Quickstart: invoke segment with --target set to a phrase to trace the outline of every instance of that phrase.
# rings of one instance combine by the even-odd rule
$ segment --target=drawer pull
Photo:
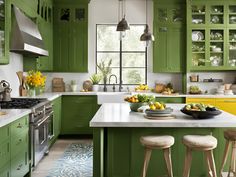
[[[23,126],[19,123],[17,127],[18,128],[22,128]]]
[[[21,170],[21,168],[23,165],[24,164],[20,164],[17,169],[17,170]]]

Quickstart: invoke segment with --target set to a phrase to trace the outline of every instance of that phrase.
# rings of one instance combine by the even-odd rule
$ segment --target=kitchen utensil
[[[19,71],[15,73],[17,74],[19,80],[19,84],[22,85],[23,85],[23,79],[24,75],[23,77],[23,71]]]
[[[6,101],[11,101],[11,94],[10,94],[12,90],[12,89],[8,87],[9,88],[5,88],[3,96],[3,100]]]
[[[184,109],[181,109],[181,112],[187,115],[191,116],[195,119],[205,119],[212,118],[222,113],[222,112],[218,110],[214,111],[192,111]]]

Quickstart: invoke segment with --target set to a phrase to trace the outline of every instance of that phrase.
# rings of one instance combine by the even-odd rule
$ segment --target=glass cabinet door
[[[224,24],[224,6],[222,5],[211,5],[210,8],[210,24]]]
[[[229,30],[229,45],[228,43],[229,49],[228,47],[229,53],[228,62],[228,66],[232,67],[236,67],[236,30]]]
[[[3,58],[5,55],[5,0],[0,0],[0,58]]]
[[[192,24],[205,24],[206,14],[206,9],[205,5],[193,5],[191,6],[192,18]]]
[[[229,17],[228,15],[229,20],[229,24],[233,25],[236,24],[236,5],[229,5],[229,10],[228,8],[229,12]]]
[[[158,12],[157,10],[158,16],[158,22],[167,22],[168,20],[168,12],[167,8],[158,8]]]

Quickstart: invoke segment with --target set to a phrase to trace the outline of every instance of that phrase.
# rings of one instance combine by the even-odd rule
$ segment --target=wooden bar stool
[[[228,173],[228,177],[230,177],[230,176],[232,172],[234,177],[236,176],[236,130],[228,130],[224,132],[224,136],[226,140],[225,151],[224,149],[224,154],[220,170],[220,173],[221,177],[223,176],[223,170],[226,162],[229,155],[230,144],[231,145],[232,145],[231,161]]]
[[[166,163],[168,174],[169,177],[173,177],[172,165],[171,156],[171,147],[174,143],[174,137],[166,135],[162,135],[164,136],[142,136],[140,139],[141,144],[145,147],[145,153],[143,169],[141,177],[146,177],[147,170],[151,155],[153,149],[159,149],[163,150],[164,154],[164,158]]]
[[[191,154],[193,150],[198,151],[203,151],[205,154],[206,161],[208,173],[208,177],[217,177],[215,163],[213,153],[213,149],[215,149],[217,145],[217,139],[214,137],[210,135],[203,135],[205,136],[197,135],[187,135],[183,137],[183,144],[187,147],[186,152],[184,168],[183,177],[189,177],[190,173],[191,163],[192,159],[192,155]]]

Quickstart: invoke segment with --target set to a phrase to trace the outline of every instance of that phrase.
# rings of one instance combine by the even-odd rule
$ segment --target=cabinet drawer
[[[68,103],[71,105],[72,104],[76,103],[80,104],[87,103],[96,104],[97,102],[97,96],[89,96],[85,95],[87,96],[67,96],[63,97],[63,102]]]
[[[23,131],[27,129],[28,129],[28,116],[26,116],[18,120],[11,124],[10,130],[11,136],[12,137],[14,137],[18,135]]]
[[[11,160],[11,177],[22,177],[29,172],[28,156],[28,152],[23,151],[19,153],[16,157]]]
[[[0,177],[10,177],[10,165],[8,162],[8,164],[1,168],[0,169]]]
[[[222,110],[230,113],[236,115],[236,108],[235,110],[236,106],[236,100],[235,98],[219,99],[221,98],[217,99],[216,100],[216,107],[217,107]]]
[[[198,103],[209,104],[213,106],[215,106],[215,99],[213,98],[186,98],[186,103]]]
[[[9,148],[10,144],[9,141],[6,141],[1,144],[0,145],[0,168],[7,164],[8,163],[10,159],[10,146]]]
[[[22,133],[17,136],[11,138],[11,158],[15,157],[18,153],[27,151],[29,146],[28,145],[28,137],[29,135],[27,130],[26,130],[22,132],[20,132]]]
[[[9,132],[9,126],[5,126],[5,127],[0,128],[0,144],[6,140],[9,139],[9,134],[10,130]]]

